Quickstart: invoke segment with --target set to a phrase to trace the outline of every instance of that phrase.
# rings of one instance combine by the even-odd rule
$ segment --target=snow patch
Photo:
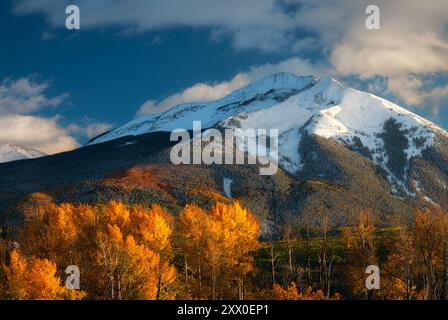
[[[233,180],[228,178],[224,178],[223,181],[223,187],[225,195],[229,198],[232,198],[231,185],[233,181]]]
[[[42,157],[46,156],[46,154],[37,150],[22,147],[17,145],[11,144],[0,144],[0,163],[4,163],[18,160],[31,159]]]
[[[157,131],[171,131],[178,128],[191,129],[194,121],[201,121],[203,128],[216,126],[221,128],[246,129],[279,129],[279,166],[293,174],[299,172],[303,167],[299,148],[303,133],[336,140],[345,145],[353,144],[355,139],[362,149],[368,153],[373,162],[385,170],[394,193],[400,189],[409,195],[415,195],[408,188],[406,179],[396,178],[388,168],[388,157],[382,135],[384,131],[384,123],[390,119],[401,125],[400,130],[408,140],[408,147],[403,150],[408,161],[415,157],[421,156],[423,150],[433,145],[436,136],[440,134],[448,136],[447,132],[421,117],[391,102],[371,94],[346,87],[336,80],[327,76],[317,79],[310,77],[302,77],[287,73],[280,73],[268,77],[232,93],[217,101],[202,103],[190,103],[179,105],[163,113],[137,119],[93,140],[90,144],[99,143],[125,136],[131,136]],[[253,154],[255,150],[246,150]]]

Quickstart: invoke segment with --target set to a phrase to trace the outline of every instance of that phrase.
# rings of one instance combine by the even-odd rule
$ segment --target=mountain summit
[[[46,156],[46,154],[37,150],[26,148],[13,144],[0,144],[0,163],[10,162],[13,161],[27,159],[32,159],[40,157]]]
[[[193,121],[202,121],[202,127],[270,129],[279,129],[279,163],[282,168],[292,174],[298,174],[303,168],[301,144],[304,135],[332,139],[352,150],[356,150],[382,169],[396,194],[403,193],[414,195],[413,188],[408,185],[411,160],[419,157],[437,142],[448,137],[447,132],[429,121],[393,103],[372,94],[346,87],[332,77],[326,76],[319,79],[309,76],[299,76],[289,73],[278,73],[265,78],[236,91],[219,100],[205,103],[187,103],[176,106],[166,112],[137,119],[90,141],[89,145],[100,143],[126,136],[133,136],[156,131],[171,131],[178,128],[191,129]]]
[[[197,103],[195,102],[182,104],[174,107],[163,113],[146,116],[132,121],[112,131],[91,140],[88,145],[105,142],[125,136],[132,135],[138,135],[150,132],[161,131],[171,131],[178,128],[191,129],[193,121],[202,121],[202,127],[210,127],[227,118],[245,112],[255,111],[261,109],[267,109],[297,94],[301,91],[311,87],[315,84],[316,80],[312,76],[304,77],[296,76],[290,73],[279,73],[260,80],[234,92],[221,99],[214,101]]]

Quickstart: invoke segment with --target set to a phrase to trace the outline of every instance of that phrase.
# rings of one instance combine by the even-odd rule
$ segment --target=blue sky
[[[448,128],[448,115],[445,107],[448,101],[448,13],[443,1],[429,0],[423,11],[405,10],[400,23],[387,23],[387,17],[395,17],[397,8],[384,2],[381,19],[386,29],[366,34],[363,25],[365,15],[361,1],[323,1],[319,6],[308,0],[249,0],[243,5],[239,1],[189,0],[185,1],[159,0],[100,1],[30,0],[7,1],[0,2],[0,142],[11,142],[53,153],[78,147],[96,134],[141,115],[165,110],[177,103],[193,100],[212,100],[272,72],[288,71],[319,76],[328,73],[348,84],[384,96]],[[66,4],[78,4],[81,10],[81,30],[67,30],[64,26]],[[417,13],[419,17],[419,26],[415,26]],[[376,49],[379,55],[368,56]],[[394,47],[390,53],[391,39]]]

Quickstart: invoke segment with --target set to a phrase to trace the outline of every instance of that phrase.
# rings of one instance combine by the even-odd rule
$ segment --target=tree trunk
[[[213,300],[216,300],[217,295],[216,292],[216,279],[217,281],[216,277],[217,279],[215,272],[213,272],[212,281],[212,290]]]
[[[188,298],[188,268],[187,259],[185,259],[185,300],[189,299]]]
[[[426,278],[427,285],[426,296],[426,300],[434,300],[435,298],[435,294],[434,290],[435,284],[435,276],[434,269],[432,261],[432,259],[428,259],[427,274],[427,280]]]
[[[239,300],[244,300],[243,289],[243,281],[242,277],[239,277],[238,280],[238,296]]]
[[[117,298],[118,300],[122,300],[121,283],[121,277],[119,273],[117,275]]]
[[[161,286],[162,278],[161,280],[162,276],[161,270],[160,272],[159,270],[158,281],[157,290],[156,299],[157,301],[160,300]]]
[[[114,284],[115,286],[114,282],[114,278],[113,275],[110,275],[109,277],[110,281],[111,291],[111,299],[113,300],[115,299]]]
[[[330,261],[328,269],[327,282],[327,286],[326,299],[329,300],[330,298],[330,286],[331,272],[334,259],[334,256],[333,256]]]
[[[309,226],[307,226],[306,252],[307,258],[307,286],[310,287],[311,285],[311,257],[310,238],[310,233]]]
[[[289,253],[288,251],[289,257],[289,266],[290,272],[292,275],[293,271],[292,256],[292,249],[293,243],[289,244]]]
[[[271,246],[271,261],[272,277],[273,285],[277,284],[276,283],[275,270],[275,263],[274,248],[274,244],[272,241]]]
[[[199,289],[197,294],[199,301],[201,298],[202,282],[201,269],[200,264],[198,267],[198,287],[199,285],[198,289]]]
[[[447,300],[448,300],[448,243],[446,240],[444,243],[444,299]]]

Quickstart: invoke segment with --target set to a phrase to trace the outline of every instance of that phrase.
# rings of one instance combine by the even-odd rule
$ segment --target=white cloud
[[[106,132],[113,127],[113,124],[107,123],[90,123],[84,126],[76,124],[70,124],[67,128],[70,133],[79,134],[83,135],[90,139],[91,139],[100,135]]]
[[[11,143],[39,150],[48,154],[52,154],[70,150],[78,147],[79,145],[77,141],[67,133],[67,131],[58,124],[59,117],[47,118],[14,114],[0,116],[0,143]]]
[[[177,27],[204,27],[210,29],[212,38],[230,37],[235,48],[239,49],[256,48],[261,50],[303,55],[304,51],[320,52],[321,63],[331,66],[336,72],[336,77],[353,76],[367,81],[382,76],[389,85],[388,89],[408,104],[426,104],[445,87],[419,86],[417,96],[411,87],[416,85],[414,77],[421,78],[435,77],[441,73],[448,73],[448,6],[445,0],[376,0],[374,4],[381,9],[381,30],[372,31],[365,29],[366,7],[373,2],[369,0],[248,0],[244,1],[236,0],[159,0],[99,1],[80,0],[76,2],[81,8],[82,28],[95,28],[107,26],[119,26],[131,32],[138,32]],[[227,93],[232,84],[233,79],[222,83],[197,85],[161,102],[148,101],[140,114],[165,110],[171,104],[179,103],[191,98],[202,99],[211,99]],[[44,13],[50,24],[55,27],[64,25],[64,8],[71,2],[67,0],[16,0],[13,9],[16,14]],[[409,83],[403,86],[403,79],[411,79]]]
[[[200,83],[196,84],[178,93],[172,95],[159,102],[152,100],[147,101],[138,109],[137,116],[152,114],[163,112],[179,104],[189,102],[200,102],[216,100],[225,96],[235,90],[248,84],[248,79],[243,75],[238,75],[229,81],[208,85],[210,84]]]
[[[448,16],[448,7],[445,0],[430,0],[426,1],[412,0],[378,0],[374,3],[380,8],[381,16],[381,30],[369,31],[364,27],[366,6],[373,3],[365,0],[327,0],[323,1],[301,0],[288,0],[289,2],[302,4],[301,9],[296,13],[296,17],[300,23],[301,27],[317,32],[321,45],[329,60],[339,76],[354,76],[370,80],[378,76],[385,78],[389,90],[408,105],[426,105],[437,101],[437,95],[443,95],[445,87],[427,86],[438,73],[448,73],[448,41],[447,36]]]
[[[236,48],[258,48],[266,50],[276,50],[289,45],[290,35],[294,28],[295,22],[293,17],[282,9],[279,3],[274,0],[225,0],[190,0],[186,1],[170,0],[129,0],[125,1],[85,0],[79,0],[75,2],[81,8],[81,28],[91,28],[107,26],[120,26],[138,32],[179,26],[192,27],[208,27],[214,30],[215,34],[230,35]],[[15,0],[13,9],[14,13],[21,15],[36,13],[44,13],[50,24],[56,27],[64,27],[65,17],[65,8],[72,1],[62,0]]]
[[[374,2],[381,10],[381,31],[370,31],[365,28],[365,10],[368,5],[372,4],[370,0],[242,0],[157,0],[99,1],[80,0],[75,3],[81,8],[82,28],[91,28],[109,26],[120,26],[130,31],[137,32],[182,26],[187,27],[208,27],[215,38],[224,35],[230,35],[236,48],[258,48],[264,50],[275,50],[284,49],[299,50],[319,46],[322,51],[328,55],[338,71],[360,75],[378,74],[382,76],[388,76],[387,72],[432,72],[427,70],[446,70],[446,28],[448,21],[448,7],[445,0],[378,0]],[[13,10],[17,15],[44,13],[50,24],[56,27],[64,27],[65,15],[65,7],[72,2],[68,0],[15,0]],[[299,30],[310,31],[314,36],[300,36]]]
[[[444,99],[444,97],[448,97],[448,86],[444,86],[432,88],[427,83],[427,81],[416,76],[409,76],[407,77],[398,77],[390,78],[388,82],[388,88],[393,92],[403,101],[409,105],[416,106],[422,105],[425,101],[436,104]]]
[[[341,43],[336,45],[331,57],[331,60],[337,71],[342,75],[357,75],[363,78],[371,78],[375,76],[392,77],[398,77],[409,74],[423,74],[437,72],[448,72],[448,43],[439,38],[434,34],[430,33],[405,35],[398,33],[394,35],[390,34],[377,33],[367,37],[360,35],[355,35]]]
[[[299,75],[313,75],[318,76],[330,72],[326,68],[320,65],[315,65],[307,60],[296,58],[292,58],[276,64],[266,64],[250,68],[247,72],[243,72],[238,74],[229,80],[214,84],[198,83],[178,93],[172,95],[158,102],[154,100],[148,100],[138,109],[137,116],[141,116],[163,112],[179,104],[189,102],[201,102],[217,100],[240,88],[269,75],[279,72],[288,72],[295,73]]]
[[[27,113],[34,112],[45,107],[55,107],[61,104],[69,94],[64,94],[51,98],[46,97],[43,93],[48,89],[49,85],[47,82],[39,83],[32,77],[25,77],[15,80],[8,78],[2,81],[0,85],[0,113],[6,113],[10,112],[15,113]]]
[[[366,29],[364,25],[366,16],[365,9],[372,2],[365,0],[327,0],[318,2],[307,0],[288,0],[294,2],[298,2],[302,4],[301,10],[296,12],[296,17],[300,23],[301,27],[318,32],[321,40],[321,45],[325,47],[330,61],[338,72],[343,75],[356,75],[365,78],[370,78],[376,76],[391,77],[407,75],[412,73],[419,74],[448,71],[448,45],[446,29],[448,22],[448,7],[445,0],[430,0],[426,1],[412,0],[378,0],[374,3],[380,8],[381,18],[381,29],[373,31]]]
[[[70,150],[79,147],[79,144],[71,134],[77,134],[90,138],[110,128],[111,124],[101,123],[95,123],[91,121],[84,127],[73,124],[63,127],[60,123],[61,117],[57,115],[50,117],[43,117],[35,114],[40,110],[46,107],[56,108],[64,102],[68,94],[62,94],[55,97],[49,97],[44,93],[49,87],[49,82],[38,82],[35,77],[31,76],[15,80],[10,78],[3,80],[0,84],[0,143],[11,143],[40,150],[48,154],[52,154]]]

